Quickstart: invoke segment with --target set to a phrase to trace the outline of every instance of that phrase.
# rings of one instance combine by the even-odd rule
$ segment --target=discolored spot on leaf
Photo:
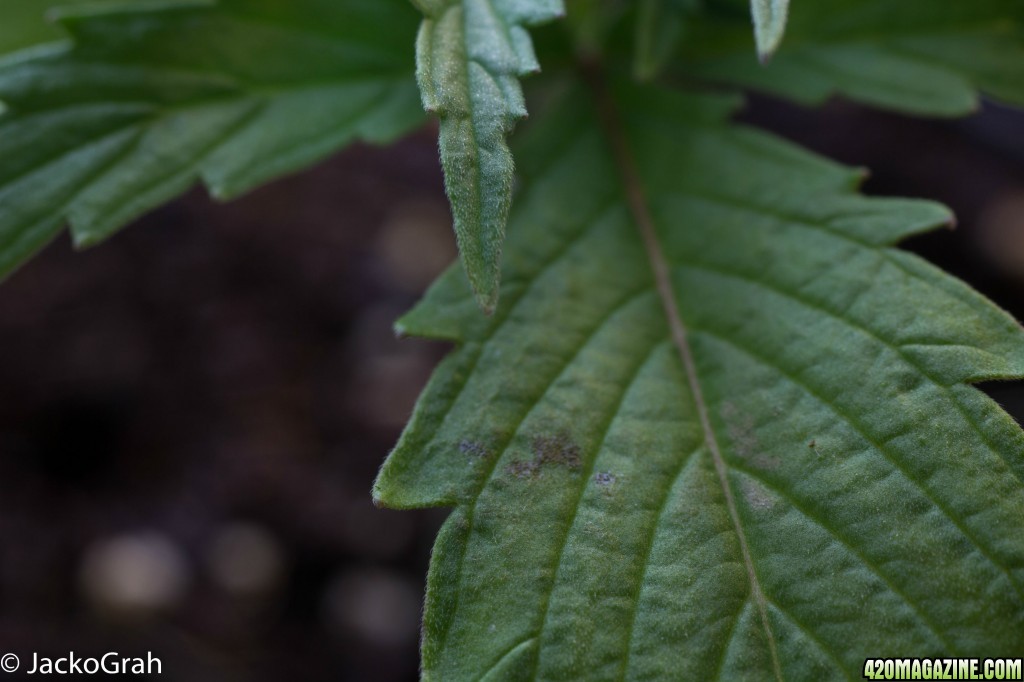
[[[567,433],[562,432],[554,435],[543,435],[534,437],[532,441],[532,448],[533,458],[526,460],[515,460],[506,467],[506,472],[513,476],[523,479],[532,478],[538,476],[546,466],[552,465],[564,468],[574,472],[579,470],[582,465],[581,449]]]
[[[490,450],[480,442],[466,439],[460,442],[459,447],[460,451],[472,457],[483,459],[488,459],[491,455]]]
[[[540,472],[540,467],[536,460],[515,460],[506,467],[506,472],[517,478],[526,479],[535,477]]]
[[[769,510],[775,507],[777,502],[774,496],[762,486],[754,481],[748,480],[743,483],[741,488],[744,500],[752,509],[760,511]]]
[[[817,439],[812,439],[808,445],[809,448],[820,458],[828,455],[837,460],[835,453],[830,450],[832,449],[824,448],[817,441]]]
[[[536,461],[539,465],[552,464],[563,466],[573,471],[578,470],[581,466],[581,452],[579,447],[567,433],[560,433],[554,436],[539,436],[533,439],[533,449]]]
[[[726,123],[732,102],[614,83],[610,94],[595,75],[598,112],[588,97],[570,88],[519,147],[525,185],[513,221],[505,281],[515,283],[491,321],[477,315],[464,274],[451,270],[405,320],[409,333],[446,337],[460,344],[432,381],[413,420],[379,477],[374,494],[396,507],[455,505],[472,530],[442,535],[435,550],[424,627],[424,675],[433,679],[839,679],[859,677],[865,656],[887,645],[934,652],[1020,649],[1024,630],[1024,542],[1018,532],[1024,513],[1024,434],[997,405],[963,382],[1024,375],[1024,335],[1016,322],[963,285],[895,246],[902,238],[947,222],[950,211],[930,202],[862,197],[854,190],[859,175],[763,134]],[[510,447],[497,467],[466,467],[467,456],[449,445],[464,437]],[[498,638],[485,632],[496,612],[503,616]]]
[[[721,410],[721,415],[726,424],[726,432],[737,455],[759,469],[770,470],[777,468],[780,463],[779,458],[764,453],[756,433],[756,425],[749,415],[740,412],[733,402],[725,402]]]

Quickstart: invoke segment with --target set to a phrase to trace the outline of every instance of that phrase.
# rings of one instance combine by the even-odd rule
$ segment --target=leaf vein
[[[756,481],[761,485],[779,495],[789,503],[791,507],[812,523],[818,526],[844,547],[878,578],[913,611],[948,651],[955,653],[956,649],[943,635],[933,621],[881,570],[880,566],[870,559],[836,528],[810,513],[791,491],[786,490],[746,467],[732,463],[731,468]]]
[[[922,482],[911,476],[908,472],[889,451],[886,446],[867,432],[857,419],[821,396],[809,385],[784,368],[775,364],[756,351],[722,335],[703,327],[700,332],[734,348],[764,366],[774,370],[802,389],[846,423],[924,495],[933,504],[943,513],[960,532],[990,564],[1004,574],[1020,596],[1024,599],[1024,592],[1007,566],[994,558],[958,518],[929,491]]]
[[[641,297],[650,293],[650,287],[646,283],[643,287],[624,296],[606,313],[596,320],[594,325],[574,351],[552,375],[541,390],[535,394],[504,442],[490,458],[489,465],[481,477],[481,483],[478,490],[467,505],[466,520],[467,525],[466,538],[470,537],[473,532],[476,506],[484,490],[492,479],[498,465],[526,421],[550,390],[588,347],[597,336],[617,314]],[[468,543],[465,543],[461,550],[458,567],[453,580],[461,583],[463,566]],[[438,647],[443,649],[448,632],[447,626]]]
[[[702,442],[688,455],[680,459],[679,464],[659,504],[658,510],[645,543],[645,547],[642,557],[640,578],[637,582],[635,594],[631,602],[632,607],[626,632],[626,652],[622,662],[619,677],[620,681],[626,679],[628,673],[637,618],[643,590],[658,529],[662,524],[662,519],[667,510],[672,491],[694,462],[698,460],[697,454],[706,447],[706,443]]]
[[[687,331],[681,316],[679,303],[671,282],[669,268],[650,213],[649,202],[615,103],[599,70],[591,69],[584,73],[590,83],[598,113],[610,147],[610,151],[618,169],[624,193],[643,243],[676,347],[684,368],[690,390],[693,396],[704,434],[725,499],[727,508],[736,533],[751,589],[767,640],[775,678],[781,682],[782,675],[776,642],[769,623],[764,597],[731,489],[728,483],[726,467],[712,426]]]
[[[553,577],[552,589],[546,592],[539,619],[540,627],[536,638],[542,646],[553,588],[558,579],[564,556],[579,510],[582,498],[590,481],[594,466],[615,421],[631,390],[647,365],[666,340],[658,339],[630,372],[629,377],[622,384],[620,395],[610,411],[609,415],[601,429],[601,434],[591,456],[589,456],[581,473],[581,480],[576,493],[571,516],[567,522],[565,532],[559,542],[552,573]],[[539,667],[540,646],[535,660],[534,671],[531,677],[535,677]]]

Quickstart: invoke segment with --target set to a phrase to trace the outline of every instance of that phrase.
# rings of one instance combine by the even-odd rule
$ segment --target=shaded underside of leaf
[[[73,46],[10,61],[0,69],[0,99],[8,109],[0,118],[0,273],[8,273],[55,235],[67,219],[77,245],[95,244],[144,212],[177,195],[201,178],[217,198],[231,198],[265,181],[317,161],[355,139],[385,143],[423,122],[412,77],[412,48],[418,17],[404,0],[307,0],[298,4],[264,0],[224,0],[215,6],[208,2],[167,2],[140,8],[105,9],[66,15],[61,22],[75,40]]]
[[[527,183],[511,219],[503,301],[492,319],[479,316],[462,272],[450,271],[398,325],[402,333],[455,340],[460,344],[437,371],[374,488],[377,501],[394,507],[454,506],[436,545],[429,576],[423,653],[427,680],[805,679],[859,678],[865,656],[1006,653],[1024,648],[1024,438],[1013,420],[967,382],[1024,375],[1024,334],[1013,320],[961,283],[893,245],[907,236],[950,221],[946,208],[923,201],[863,198],[855,193],[858,175],[761,133],[723,123],[734,101],[619,88],[621,141],[636,164],[637,180],[630,183],[586,92],[572,91],[554,108],[558,114],[530,129],[517,153]],[[637,232],[639,217],[649,222],[665,271],[660,275]],[[693,366],[687,366],[665,302],[674,304]]]
[[[878,106],[918,115],[958,116],[978,108],[978,90],[1011,103],[1024,104],[1024,6],[1014,0],[973,0],[969,2],[934,2],[930,0],[837,0],[833,2],[796,2],[791,8],[784,46],[765,68],[750,54],[748,26],[742,0],[708,0],[706,11],[694,17],[693,39],[680,45],[681,57],[676,66],[687,73],[782,95],[807,104],[817,104],[836,94]]]
[[[485,310],[492,310],[497,301],[501,256],[513,187],[514,162],[506,140],[515,122],[527,113],[518,77],[540,70],[526,26],[542,23],[565,14],[562,0],[415,0],[425,16],[417,42],[417,74],[424,107],[440,116],[440,152],[461,256],[472,287]]]

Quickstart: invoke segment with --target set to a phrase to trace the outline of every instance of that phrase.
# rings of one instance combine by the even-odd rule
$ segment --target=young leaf
[[[518,158],[527,183],[513,216],[502,303],[493,319],[477,315],[462,273],[449,271],[398,325],[402,333],[455,340],[460,346],[441,364],[374,487],[377,501],[393,507],[454,506],[435,547],[428,583],[423,650],[424,678],[440,680],[859,679],[867,656],[997,655],[1024,649],[1024,435],[1008,415],[966,382],[1024,376],[1024,330],[970,288],[892,245],[909,235],[950,222],[948,210],[926,201],[864,198],[853,192],[860,176],[762,133],[724,123],[733,101],[620,88],[613,97],[597,84],[596,107],[584,92],[571,92],[523,141]]]
[[[781,42],[785,31],[789,6],[789,0],[751,0],[751,10],[755,31],[755,37],[758,54],[762,62],[766,62],[776,50]]]
[[[785,47],[765,69],[749,55],[747,29],[742,16],[730,10],[730,0],[708,0],[708,9],[692,32],[692,40],[681,43],[682,59],[676,65],[687,73],[779,94],[807,104],[817,104],[834,94],[913,114],[951,116],[967,114],[978,107],[977,90],[1016,104],[1024,104],[1024,6],[1016,0],[973,0],[969,2],[935,2],[931,0],[842,0],[795,3],[790,13]]]
[[[513,160],[505,139],[516,121],[527,114],[517,77],[540,70],[525,26],[541,23],[565,14],[562,0],[413,0],[425,15],[417,42],[417,75],[425,109],[440,115],[440,148],[448,195],[452,206],[455,230],[465,268],[480,305],[489,312],[497,302],[501,255],[513,184]]]
[[[74,39],[74,45],[9,60],[0,70],[0,99],[8,108],[0,117],[0,274],[6,274],[54,236],[67,218],[77,245],[97,243],[143,212],[177,195],[201,177],[217,198],[230,198],[278,175],[306,166],[357,138],[378,143],[390,140],[423,122],[412,76],[412,48],[417,16],[403,0],[307,0],[285,3],[268,0],[223,0],[217,4],[196,0],[104,8],[64,16],[61,22]]]

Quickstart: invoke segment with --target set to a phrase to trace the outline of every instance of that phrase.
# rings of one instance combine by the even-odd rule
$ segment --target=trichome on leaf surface
[[[422,647],[423,677],[436,680],[703,679],[859,679],[867,656],[1013,656],[1024,652],[1024,434],[973,382],[1024,377],[1024,333],[1013,319],[965,285],[895,245],[910,235],[952,223],[950,211],[928,200],[867,198],[856,191],[863,175],[730,119],[742,102],[732,91],[746,87],[814,105],[835,94],[909,114],[950,117],[973,112],[981,94],[1024,106],[1024,7],[1016,0],[793,0],[638,0],[414,0],[178,0],[87,5],[56,13],[69,39],[10,54],[0,69],[0,268],[7,273],[69,224],[77,244],[93,244],[201,178],[218,198],[235,196],[270,178],[310,164],[355,139],[386,143],[423,123],[421,103],[440,118],[440,150],[462,258],[397,325],[399,333],[454,341],[372,491],[382,506],[453,508],[437,540],[427,584]],[[27,39],[0,31],[4,48],[23,47]],[[18,1],[28,17],[53,3]]]

